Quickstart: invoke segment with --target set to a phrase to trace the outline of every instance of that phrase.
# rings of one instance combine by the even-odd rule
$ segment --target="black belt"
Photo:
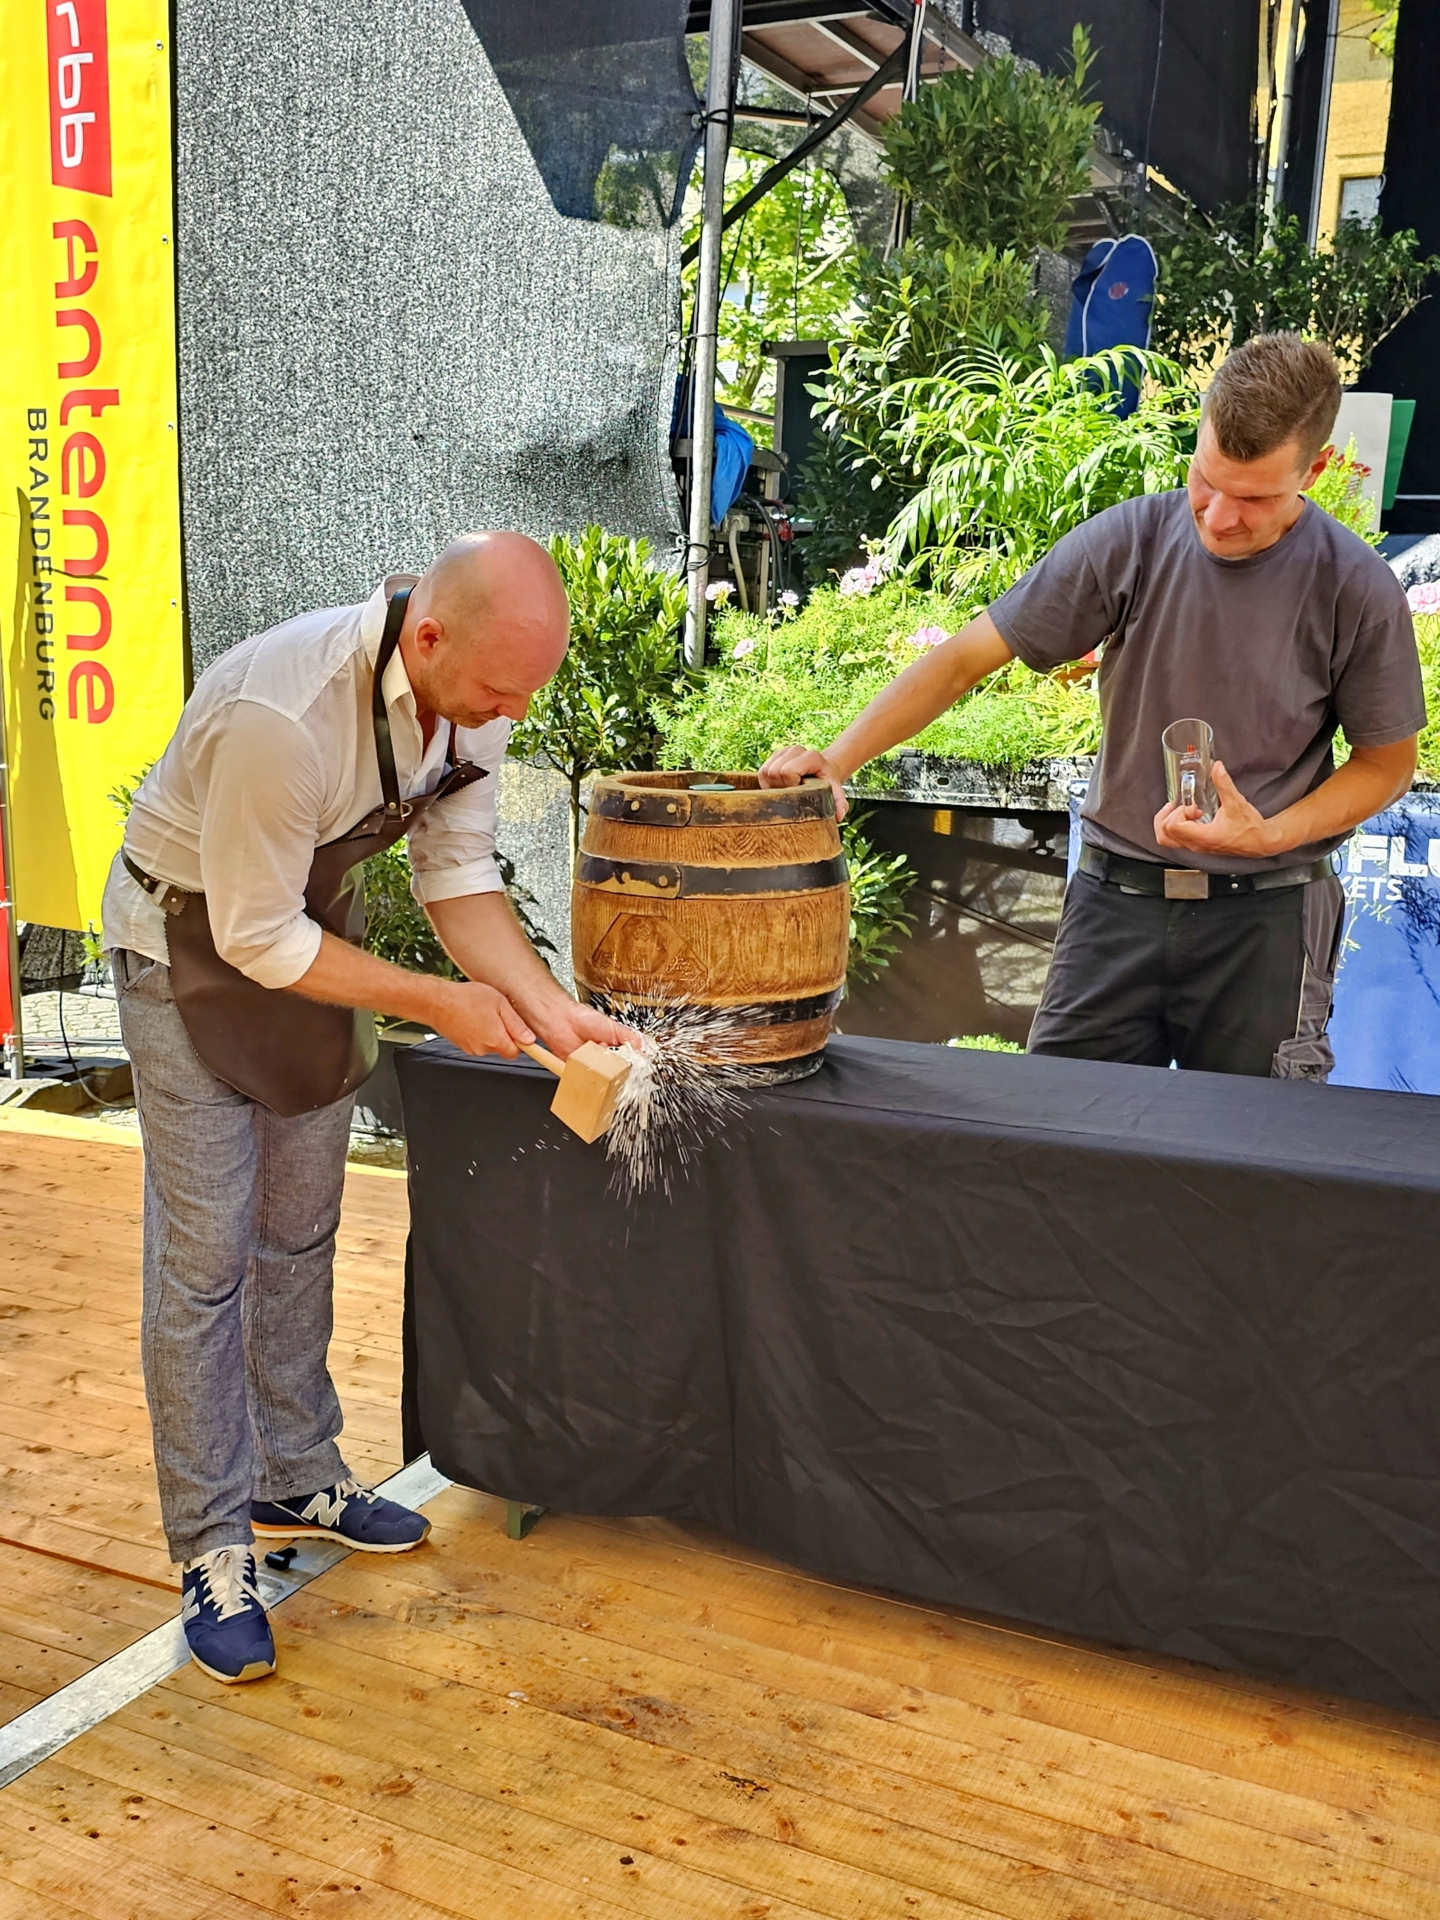
[[[121,856],[123,865],[131,878],[168,914],[176,914],[182,911],[190,898],[196,897],[193,893],[153,877],[140,868],[122,847]]]
[[[1165,867],[1156,862],[1129,858],[1112,854],[1087,842],[1081,846],[1079,870],[1127,892],[1172,899],[1195,900],[1241,895],[1299,886],[1332,877],[1335,869],[1329,856],[1301,866],[1243,874],[1211,873],[1195,869]]]

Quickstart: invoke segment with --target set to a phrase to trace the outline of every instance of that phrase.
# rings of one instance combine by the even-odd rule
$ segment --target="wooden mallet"
[[[522,1043],[521,1051],[559,1078],[559,1082],[550,1111],[586,1143],[592,1143],[606,1133],[614,1116],[619,1097],[634,1063],[619,1050],[607,1048],[592,1042],[584,1042],[564,1061],[541,1045]]]

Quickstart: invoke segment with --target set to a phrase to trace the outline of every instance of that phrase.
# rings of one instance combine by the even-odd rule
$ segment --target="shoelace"
[[[197,1562],[204,1598],[216,1607],[219,1619],[224,1621],[244,1611],[252,1603],[261,1606],[253,1558],[248,1549],[238,1546],[217,1549]]]
[[[343,1498],[359,1498],[373,1504],[379,1497],[373,1489],[362,1485],[352,1477],[348,1477],[335,1485],[335,1493]]]

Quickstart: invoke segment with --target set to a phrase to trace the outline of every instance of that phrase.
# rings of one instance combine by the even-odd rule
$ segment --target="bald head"
[[[531,695],[552,678],[566,652],[570,612],[561,576],[546,548],[518,532],[472,532],[449,542],[426,571],[412,593],[401,636],[401,650],[419,707],[470,728],[497,717],[522,718]]]

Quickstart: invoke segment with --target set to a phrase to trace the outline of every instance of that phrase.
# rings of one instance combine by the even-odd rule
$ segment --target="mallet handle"
[[[521,1051],[545,1068],[558,1078],[564,1073],[566,1063],[539,1043],[520,1043]]]

